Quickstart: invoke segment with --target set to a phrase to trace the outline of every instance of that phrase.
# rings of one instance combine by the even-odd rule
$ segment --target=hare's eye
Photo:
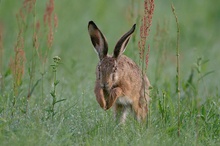
[[[101,72],[101,66],[99,64],[98,69],[98,78],[100,79],[102,77]]]
[[[113,82],[115,79],[115,74],[113,72],[112,77]]]

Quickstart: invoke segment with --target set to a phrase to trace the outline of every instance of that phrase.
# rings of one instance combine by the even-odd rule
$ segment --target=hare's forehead
[[[109,68],[114,67],[116,64],[116,60],[114,58],[110,57],[105,57],[107,58],[103,58],[102,62],[101,60],[99,64],[101,67]]]

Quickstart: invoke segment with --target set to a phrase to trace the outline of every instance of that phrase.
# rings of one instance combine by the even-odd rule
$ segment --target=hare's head
[[[99,81],[102,88],[107,90],[112,88],[117,82],[120,75],[117,67],[118,60],[125,50],[126,48],[126,46],[131,36],[135,29],[135,25],[126,33],[122,36],[116,44],[113,55],[108,55],[108,45],[106,40],[104,36],[93,21],[90,21],[88,25],[88,29],[92,43],[98,56],[100,60],[97,68],[98,76]]]

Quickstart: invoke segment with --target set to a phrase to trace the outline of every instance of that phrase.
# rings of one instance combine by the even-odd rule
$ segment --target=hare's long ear
[[[108,49],[108,45],[106,40],[104,36],[96,25],[93,21],[90,21],[88,24],[88,30],[91,40],[96,52],[97,52],[98,55],[100,60],[102,60],[106,55],[107,57]]]
[[[132,28],[120,38],[116,45],[114,50],[114,54],[113,57],[118,58],[125,50],[128,42],[131,36],[135,29],[136,25],[135,23]]]

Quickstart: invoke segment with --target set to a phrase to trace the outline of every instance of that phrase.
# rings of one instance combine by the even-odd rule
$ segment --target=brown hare
[[[97,101],[103,110],[107,110],[113,106],[116,119],[120,119],[120,122],[124,123],[127,115],[130,110],[134,111],[135,116],[138,121],[145,121],[146,116],[148,111],[149,97],[149,91],[150,83],[146,75],[142,75],[142,71],[139,68],[137,64],[129,58],[123,54],[130,38],[135,29],[135,23],[129,31],[122,36],[116,44],[113,55],[108,55],[108,45],[106,39],[102,33],[93,21],[88,22],[88,31],[93,45],[97,53],[99,58],[99,62],[96,68],[96,80],[95,87],[94,91],[96,96]]]

